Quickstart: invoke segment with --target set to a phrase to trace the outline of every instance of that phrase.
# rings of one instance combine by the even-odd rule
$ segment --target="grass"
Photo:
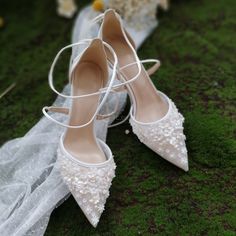
[[[186,119],[185,131],[189,153],[190,171],[185,173],[160,158],[140,143],[132,133],[125,135],[125,130],[130,128],[128,123],[118,128],[112,129],[109,133],[107,142],[113,151],[118,168],[105,211],[97,228],[93,229],[87,221],[79,208],[71,197],[53,212],[46,232],[47,236],[56,236],[99,235],[103,236],[156,235],[217,235],[234,236],[236,229],[236,205],[234,196],[236,191],[235,171],[236,163],[236,62],[235,33],[236,21],[235,17],[236,5],[234,0],[181,0],[173,0],[170,11],[160,15],[160,25],[142,47],[139,52],[140,58],[159,58],[162,62],[162,67],[153,77],[154,84],[174,100]],[[56,1],[13,1],[1,0],[0,16],[5,19],[5,27],[0,29],[0,82],[2,91],[12,83],[17,82],[16,87],[0,101],[0,110],[1,124],[0,143],[25,134],[42,117],[41,108],[55,99],[47,84],[47,73],[55,53],[63,46],[70,43],[73,20],[66,20],[56,16]],[[58,85],[63,86],[66,82],[67,63],[61,63],[58,73]],[[78,1],[79,8],[88,1]]]

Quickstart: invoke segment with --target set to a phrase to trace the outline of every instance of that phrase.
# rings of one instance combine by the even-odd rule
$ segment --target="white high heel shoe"
[[[100,30],[99,37],[104,41],[111,45],[117,55],[119,64],[119,74],[122,80],[121,84],[125,85],[131,99],[130,121],[133,131],[144,144],[168,161],[188,172],[188,160],[187,151],[185,143],[185,136],[183,133],[183,126],[184,118],[178,111],[174,103],[164,94],[156,89],[149,76],[155,72],[160,67],[160,62],[155,59],[140,61],[135,50],[134,42],[124,28],[120,16],[115,11],[110,9],[103,14],[94,19],[97,21],[103,19]],[[157,63],[150,69],[147,72],[141,63],[153,62]],[[110,52],[107,52],[108,57],[111,62],[113,61]]]
[[[116,166],[114,162],[112,153],[109,147],[103,141],[96,138],[94,131],[94,121],[105,102],[112,88],[115,78],[115,71],[117,64],[117,58],[112,48],[106,43],[97,38],[93,40],[86,40],[64,47],[56,56],[52,64],[49,74],[49,84],[53,91],[61,96],[72,99],[71,108],[57,107],[44,107],[43,112],[46,117],[54,122],[67,128],[65,133],[61,137],[58,150],[58,163],[62,177],[80,207],[91,224],[96,227],[102,214],[112,181],[115,176],[115,170]],[[65,50],[74,46],[89,43],[89,46],[74,61],[69,74],[71,86],[71,96],[62,94],[56,90],[53,84],[53,73],[54,67],[61,53]],[[108,66],[104,46],[113,56],[115,62],[112,77],[108,82]],[[61,123],[53,118],[47,111],[64,113],[69,115],[69,120],[68,124]]]

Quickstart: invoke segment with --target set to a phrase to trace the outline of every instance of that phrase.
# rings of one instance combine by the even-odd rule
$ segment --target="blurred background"
[[[106,210],[96,230],[91,227],[72,197],[53,212],[45,235],[186,235],[235,235],[236,226],[235,203],[236,129],[236,24],[236,0],[172,0],[169,4],[169,10],[164,12],[165,6],[157,11],[159,25],[138,51],[141,59],[158,58],[162,63],[160,70],[152,77],[156,86],[174,100],[185,117],[185,131],[189,153],[190,173],[185,173],[157,156],[139,142],[132,132],[126,135],[124,130],[131,130],[128,123],[113,129],[109,133],[107,142],[113,151],[118,166],[117,176],[113,184],[111,194],[106,206]],[[41,109],[45,105],[50,104],[57,98],[48,87],[47,74],[53,59],[58,50],[71,42],[71,35],[76,15],[90,0],[75,0],[76,7],[71,17],[63,17],[58,10],[58,2],[46,0],[20,0],[0,0],[0,115],[1,121],[0,144],[10,139],[22,136],[42,117]],[[66,53],[57,68],[56,86],[62,89],[66,84],[70,53]],[[145,9],[146,0],[141,1]],[[96,7],[100,10],[99,3]]]

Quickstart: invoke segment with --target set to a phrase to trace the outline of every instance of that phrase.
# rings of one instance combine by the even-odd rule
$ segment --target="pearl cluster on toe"
[[[64,152],[60,146],[58,152],[58,162],[61,174],[63,179],[66,184],[80,207],[92,225],[96,227],[99,221],[101,215],[104,209],[105,202],[109,195],[109,189],[111,185],[112,180],[115,176],[115,170],[116,166],[112,156],[105,162],[100,164],[90,164],[81,162]]]
[[[169,105],[169,110],[165,116],[159,120],[155,122],[149,123],[143,123],[136,121],[131,113],[130,123],[133,129],[133,132],[138,136],[139,140],[165,159],[186,171],[188,171],[188,162],[187,151],[185,142],[186,138],[183,132],[183,126],[184,118],[178,111],[174,103],[164,94],[160,93],[160,95],[168,101]]]

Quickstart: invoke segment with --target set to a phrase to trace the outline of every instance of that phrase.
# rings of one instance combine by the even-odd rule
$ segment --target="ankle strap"
[[[91,39],[86,39],[81,41],[64,47],[59,51],[54,59],[50,69],[48,79],[50,88],[57,94],[62,97],[67,98],[75,99],[79,98],[88,97],[90,96],[104,94],[104,95],[95,112],[91,119],[86,123],[82,125],[74,126],[67,125],[60,122],[51,117],[47,112],[48,111],[48,107],[44,107],[42,110],[43,114],[49,119],[62,126],[69,128],[81,128],[86,126],[90,124],[96,117],[102,107],[105,103],[110,92],[111,92],[114,81],[115,81],[117,68],[118,64],[118,60],[116,55],[114,51],[110,45],[105,42],[103,42],[104,46],[110,51],[113,57],[114,61],[112,75],[109,83],[106,89],[107,90],[101,90],[97,92],[90,94],[81,95],[77,96],[72,96],[63,94],[56,90],[53,83],[53,72],[56,64],[59,58],[63,51],[74,46],[87,44],[91,42],[93,40]],[[79,59],[83,53],[83,52],[77,57],[78,59],[77,61],[76,59],[76,64],[79,63]],[[71,73],[74,67],[72,64],[72,70],[70,70],[70,74]]]
[[[133,54],[137,57],[136,60],[138,61],[132,64],[137,64],[139,70],[137,74],[133,78],[128,81],[126,81],[116,85],[113,85],[117,74],[119,75],[119,70],[117,70],[118,66],[118,59],[116,54],[112,47],[107,43],[103,41],[104,46],[108,48],[108,49],[112,54],[114,61],[113,63],[109,63],[110,67],[112,67],[112,74],[110,82],[108,86],[101,89],[98,92],[87,94],[75,96],[62,94],[55,88],[53,80],[53,74],[55,66],[58,60],[61,55],[65,50],[73,47],[74,46],[82,45],[90,43],[93,39],[86,39],[79,42],[65,46],[59,51],[54,59],[49,72],[48,79],[50,88],[57,94],[62,97],[67,98],[75,99],[78,98],[82,98],[97,95],[104,94],[105,92],[104,98],[108,96],[112,89],[114,90],[115,89],[123,86],[132,82],[138,78],[141,73],[141,62],[138,58],[136,54],[136,52]],[[83,52],[77,56],[74,61],[75,61],[72,65],[69,73],[69,77],[75,67],[79,61],[80,57],[82,56]],[[132,50],[133,48],[131,44]],[[83,49],[86,50],[87,48]]]
[[[53,80],[53,74],[55,66],[59,58],[63,52],[67,49],[71,48],[75,46],[88,44],[93,40],[91,39],[86,39],[79,42],[68,45],[62,48],[57,54],[53,61],[53,62],[49,71],[48,79],[50,88],[57,94],[62,97],[67,98],[73,98],[71,99],[79,98],[90,97],[88,96],[98,95],[102,93],[107,93],[104,90],[89,94],[74,96],[70,95],[66,95],[61,93],[55,88]],[[111,46],[107,43],[103,41],[102,41],[105,47],[110,51],[112,55],[114,60],[112,77],[108,87],[106,88],[110,90],[111,89],[115,79],[116,68],[118,67],[118,60],[115,52]],[[79,62],[79,60],[82,55],[84,51],[78,56],[77,56],[75,61],[71,67],[69,74],[69,77],[72,72],[74,68]],[[87,48],[86,46],[85,51]]]

